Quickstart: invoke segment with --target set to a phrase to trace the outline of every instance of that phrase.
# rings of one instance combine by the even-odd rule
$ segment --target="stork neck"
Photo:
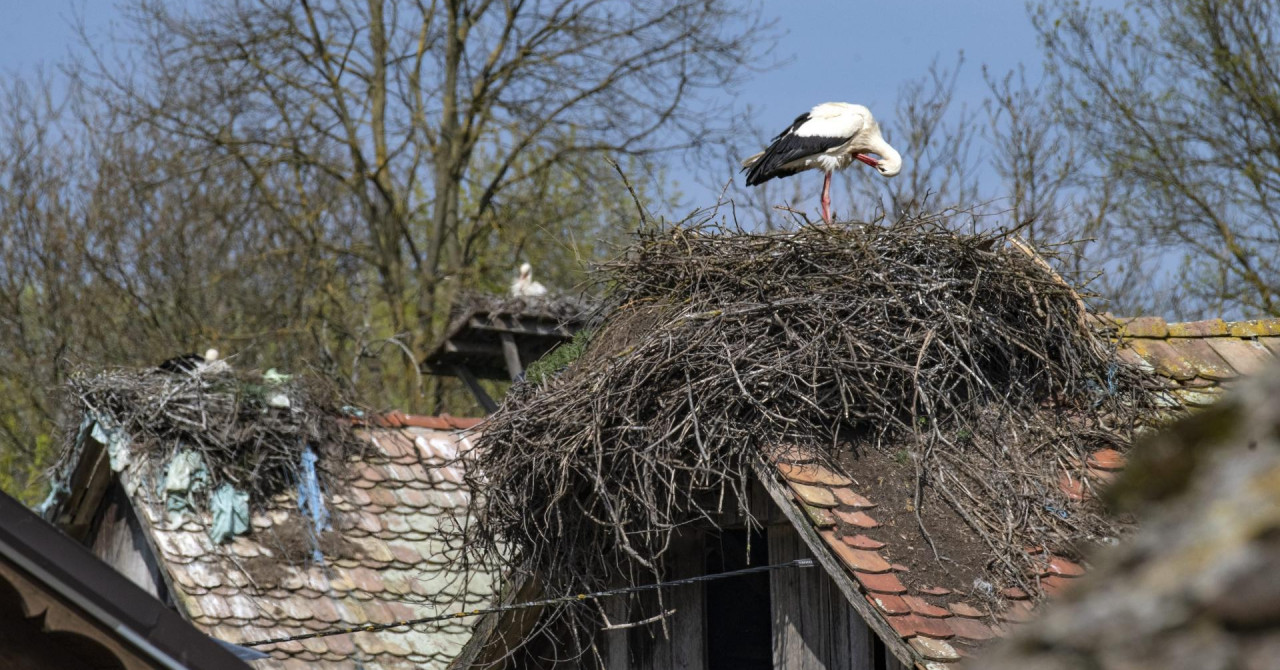
[[[902,165],[902,158],[899,152],[890,145],[878,135],[871,140],[869,148],[872,152],[881,156],[880,166],[882,173],[888,176],[894,176],[900,172]]]

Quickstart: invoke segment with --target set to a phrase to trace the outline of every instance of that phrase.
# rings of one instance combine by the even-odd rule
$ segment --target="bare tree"
[[[137,0],[128,11],[145,67],[130,77],[121,76],[119,65],[100,53],[94,71],[98,91],[125,119],[187,141],[186,161],[194,170],[232,162],[255,180],[254,198],[279,225],[302,239],[333,239],[332,230],[353,227],[334,252],[371,270],[393,334],[418,356],[444,317],[452,287],[475,282],[476,261],[508,231],[549,223],[529,221],[515,207],[549,181],[574,190],[581,198],[598,198],[607,156],[644,158],[714,140],[718,131],[701,112],[701,94],[731,84],[771,38],[757,10],[729,0],[668,0],[641,4],[607,0],[373,0],[360,4],[330,0],[248,0],[203,4],[189,14],[157,0]]]
[[[1067,130],[1090,152],[1089,189],[1110,194],[1111,211],[1101,232],[1107,245],[1131,250],[1129,269],[1140,275],[1164,277],[1168,294],[1162,310],[1179,314],[1280,315],[1280,136],[1280,3],[1270,0],[1136,0],[1117,11],[1066,0],[1044,2],[1032,15],[1047,53],[1050,84]]]

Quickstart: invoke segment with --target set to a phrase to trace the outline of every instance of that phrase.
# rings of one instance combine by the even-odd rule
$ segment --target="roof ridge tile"
[[[1227,322],[1229,334],[1236,337],[1249,338],[1255,337],[1280,335],[1280,318],[1259,319]]]
[[[1230,333],[1226,322],[1221,317],[1196,321],[1168,323],[1168,338],[1198,338],[1226,336]]]

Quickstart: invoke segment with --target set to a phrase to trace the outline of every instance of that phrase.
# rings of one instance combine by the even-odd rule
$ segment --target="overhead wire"
[[[475,609],[379,624],[371,623],[354,626],[336,628],[296,635],[236,643],[243,647],[255,647],[360,632],[377,632],[400,628],[409,628],[424,624],[513,611],[556,604],[579,602],[692,584],[792,568],[813,568],[814,560],[810,558],[802,558],[783,563],[751,567],[719,573],[676,579],[657,583],[617,588],[589,593],[575,594],[486,608]]]

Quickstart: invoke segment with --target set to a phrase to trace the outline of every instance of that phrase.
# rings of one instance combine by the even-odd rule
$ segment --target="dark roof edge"
[[[814,558],[835,584],[838,591],[874,634],[879,637],[890,654],[906,667],[915,667],[921,660],[901,636],[896,633],[862,595],[861,588],[832,554],[817,532],[791,501],[789,495],[783,486],[773,475],[772,469],[761,460],[753,464],[754,473],[774,503],[798,534],[810,551]]]
[[[32,578],[81,610],[105,629],[113,632],[160,667],[201,670],[244,669],[248,666],[121,574],[8,495],[0,494],[0,553]]]

